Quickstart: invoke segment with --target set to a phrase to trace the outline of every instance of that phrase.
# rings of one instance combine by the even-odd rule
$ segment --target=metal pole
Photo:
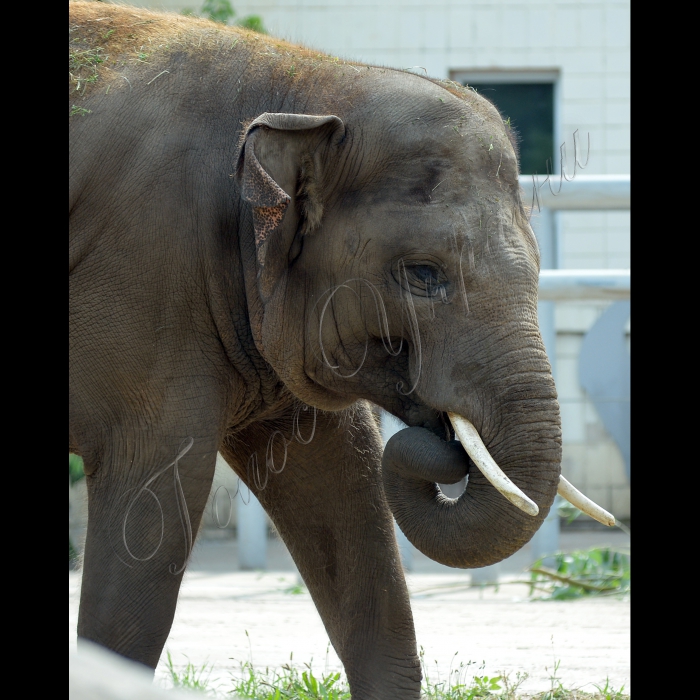
[[[403,567],[407,571],[411,571],[413,566],[413,546],[398,526],[394,520],[394,527]],[[382,409],[381,412],[381,434],[384,447],[393,435],[407,426],[401,421]]]
[[[469,570],[470,574],[470,582],[472,585],[476,585],[497,583],[499,577],[500,563]]]
[[[533,561],[538,559],[544,556],[553,554],[559,550],[559,517],[557,508],[560,497],[555,495],[555,500],[544,522],[531,541],[532,557]],[[553,558],[545,557],[543,562],[545,566],[551,566],[555,563]]]
[[[524,195],[523,202],[529,205],[534,201],[533,189],[536,185],[540,205],[543,209],[576,211],[585,210],[629,210],[631,205],[631,182],[630,175],[588,175],[578,172],[573,180],[560,183],[558,178],[552,178],[551,185],[541,177],[533,179],[533,175],[520,175],[520,182]]]
[[[239,567],[243,570],[265,570],[267,566],[267,517],[262,505],[242,481],[237,498],[237,532]]]
[[[630,299],[631,289],[631,278],[629,269],[585,269],[581,270],[571,269],[542,269],[540,273],[538,294],[541,301],[565,301],[588,300],[621,301]]]

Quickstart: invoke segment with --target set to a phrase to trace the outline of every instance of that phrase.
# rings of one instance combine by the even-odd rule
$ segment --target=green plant
[[[212,694],[213,690],[210,686],[209,681],[213,666],[208,666],[205,664],[198,668],[188,660],[187,664],[183,670],[177,671],[174,667],[170,651],[167,651],[167,660],[166,664],[171,682],[174,688],[184,688]]]
[[[262,34],[266,34],[267,32],[264,27],[263,22],[261,17],[257,15],[250,15],[243,18],[236,23],[242,27]]]
[[[475,700],[479,698],[501,698],[505,697],[503,693],[509,689],[514,692],[521,683],[525,680],[526,676],[518,676],[517,686],[510,685],[506,680],[503,687],[501,684],[504,680],[503,676],[473,675],[469,680],[470,667],[476,663],[472,661],[462,662],[454,669],[453,665],[457,652],[454,656],[446,677],[442,678],[435,661],[436,680],[432,679],[429,669],[425,662],[425,652],[421,646],[419,654],[424,679],[422,689],[422,699],[427,700]],[[486,662],[482,663],[478,670],[483,671]]]
[[[493,583],[482,583],[476,584],[459,582],[436,585],[413,591],[423,597],[435,595],[446,590],[456,591],[462,589],[476,587],[484,588],[494,586],[497,593],[500,586],[528,584],[529,588],[529,596],[537,600],[565,600],[589,596],[627,594],[631,591],[630,550],[607,547],[595,547],[590,549],[567,552],[556,552],[539,559],[528,569],[529,579],[521,578]],[[554,568],[544,565],[545,561],[554,563]]]
[[[202,6],[201,11],[202,14],[213,21],[226,24],[229,20],[235,16],[235,12],[229,0],[206,0]]]
[[[532,596],[536,590],[544,594],[540,599],[564,600],[594,595],[625,593],[630,591],[630,552],[606,546],[564,553],[559,552],[546,558],[554,560],[554,568],[545,567],[541,558],[530,567],[530,595]]]
[[[256,671],[249,662],[245,662],[240,669],[245,675],[234,682],[232,693],[242,698],[248,698],[256,700],[331,700],[350,700],[351,696],[347,684],[340,681],[342,675],[338,672],[326,674],[317,679],[308,663],[307,670],[301,671],[295,667],[288,665],[283,666],[280,670],[272,671],[266,668],[264,672]]]
[[[79,455],[73,454],[69,454],[69,470],[70,484],[72,485],[85,477],[83,460]],[[73,110],[79,111],[72,113],[77,113],[81,110],[86,113],[90,113],[90,110],[85,110],[74,105]]]
[[[236,15],[235,11],[229,0],[205,0],[199,12],[199,14],[213,21],[224,24],[228,24]],[[268,33],[264,27],[263,22],[261,17],[257,15],[250,15],[237,20],[236,25],[262,34]],[[190,8],[186,8],[182,10],[182,14],[187,15],[193,15],[198,14]]]
[[[609,678],[606,677],[605,685],[602,688],[598,685],[594,685],[603,700],[623,700],[628,696],[624,695],[624,685],[618,690],[614,689],[609,683]]]
[[[212,668],[205,665],[198,669],[189,662],[184,671],[178,672],[174,669],[171,654],[167,652],[167,665],[173,686],[198,690],[210,696],[239,698],[243,700],[351,700],[348,683],[340,672],[325,673],[319,676],[313,673],[311,662],[300,669],[289,663],[277,669],[256,669],[251,661],[242,662],[239,671],[231,675],[231,685],[224,695],[216,693],[209,681]],[[420,658],[424,680],[421,689],[421,700],[479,700],[488,698],[502,700],[629,700],[629,694],[624,694],[624,688],[614,689],[607,678],[604,686],[592,685],[596,692],[588,692],[578,688],[565,688],[558,675],[560,662],[555,661],[548,689],[537,693],[524,693],[519,688],[529,678],[527,673],[518,672],[513,675],[504,672],[495,676],[484,674],[485,661],[478,668],[479,675],[471,675],[471,668],[475,666],[474,661],[462,662],[454,669],[454,657],[446,676],[442,675],[436,665],[432,676],[425,662],[425,653],[421,647]]]

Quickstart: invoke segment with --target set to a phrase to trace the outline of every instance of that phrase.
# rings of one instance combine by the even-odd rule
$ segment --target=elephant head
[[[361,99],[339,99],[336,109],[319,114],[263,114],[248,125],[242,136],[237,174],[244,200],[252,206],[254,241],[242,242],[248,260],[247,279],[248,306],[256,345],[289,390],[298,398],[321,409],[338,410],[363,397],[401,418],[409,427],[389,440],[382,461],[386,498],[400,527],[420,551],[449,566],[471,568],[496,563],[527,543],[548,513],[560,483],[561,427],[556,390],[537,322],[539,251],[519,190],[517,157],[510,132],[494,106],[472,91],[390,71],[361,91]],[[445,498],[436,483],[455,483],[469,473],[467,489],[456,499]],[[456,425],[465,444],[472,439],[471,459],[454,438]],[[483,463],[496,461],[496,472],[481,471]]]

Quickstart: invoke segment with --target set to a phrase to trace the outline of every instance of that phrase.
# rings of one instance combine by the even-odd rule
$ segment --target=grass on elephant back
[[[243,662],[238,673],[232,676],[228,688],[214,687],[210,679],[213,667],[206,664],[198,668],[189,662],[181,671],[175,670],[170,652],[167,652],[167,665],[172,686],[200,691],[207,697],[237,698],[241,700],[351,700],[348,685],[339,672],[334,672],[315,675],[310,664],[304,664],[304,671],[288,663],[277,669],[256,670],[251,662]],[[579,688],[566,689],[557,676],[559,665],[558,661],[550,677],[551,684],[549,689],[535,694],[518,692],[520,687],[529,676],[525,673],[516,673],[514,678],[506,673],[496,676],[478,675],[471,673],[470,668],[475,662],[460,663],[458,668],[451,668],[446,677],[441,678],[438,671],[432,677],[426,665],[423,650],[420,652],[424,679],[422,687],[421,700],[475,700],[483,698],[506,700],[629,700],[630,696],[624,692],[624,688],[615,689],[606,681],[604,686],[590,684],[594,691],[585,691]],[[483,664],[478,670],[483,671]]]

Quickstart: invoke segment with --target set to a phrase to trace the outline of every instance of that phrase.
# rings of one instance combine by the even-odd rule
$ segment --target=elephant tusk
[[[539,511],[537,504],[524,494],[509,478],[500,468],[492,458],[472,423],[458,414],[447,412],[462,445],[474,463],[490,483],[506,498],[517,507],[529,515],[536,516]]]
[[[577,489],[561,475],[558,487],[558,494],[563,498],[587,515],[599,522],[607,526],[614,526],[616,522],[614,516],[596,504]]]

